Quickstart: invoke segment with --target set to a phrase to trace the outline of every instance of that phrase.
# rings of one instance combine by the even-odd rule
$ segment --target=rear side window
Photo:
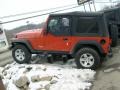
[[[77,27],[76,32],[79,33],[96,33],[94,34],[99,33],[99,26],[96,18],[94,17],[81,17],[77,19]]]

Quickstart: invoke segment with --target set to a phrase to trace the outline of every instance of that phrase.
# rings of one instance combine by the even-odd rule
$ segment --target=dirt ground
[[[101,67],[101,68],[98,69],[97,72],[96,78],[93,84],[93,86],[91,90],[120,90],[120,43],[117,47],[113,48],[113,52],[114,56],[111,58],[106,58],[108,59],[104,62],[103,63]]]
[[[95,72],[97,72],[96,75],[93,85],[91,89],[92,90],[120,90],[120,42],[119,45],[117,47],[113,48],[112,47],[114,56],[112,58],[108,57],[107,57],[106,61],[104,61],[100,68]]]
[[[106,61],[104,61],[102,65],[97,71],[96,77],[95,79],[92,87],[91,90],[120,90],[120,42],[119,45],[117,47],[113,48],[113,52],[114,56],[111,58],[108,57]],[[5,64],[4,63],[11,60],[12,62],[13,60],[11,56],[11,52],[10,51],[2,54],[0,54],[0,60],[1,64]]]

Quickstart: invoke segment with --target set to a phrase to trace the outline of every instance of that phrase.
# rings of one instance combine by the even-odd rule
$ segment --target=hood
[[[16,34],[16,37],[19,38],[36,38],[40,36],[43,30],[44,29],[35,29],[33,30],[29,30],[23,31],[19,33]]]

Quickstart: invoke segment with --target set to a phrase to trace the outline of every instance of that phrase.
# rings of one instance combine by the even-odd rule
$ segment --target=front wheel
[[[75,61],[78,69],[82,68],[85,69],[93,69],[93,70],[97,68],[100,64],[100,56],[97,52],[97,51],[91,48],[84,48],[80,49],[77,53],[75,57]]]
[[[20,64],[29,63],[31,59],[31,54],[27,48],[23,45],[16,45],[13,49],[12,51],[12,55],[15,61]]]

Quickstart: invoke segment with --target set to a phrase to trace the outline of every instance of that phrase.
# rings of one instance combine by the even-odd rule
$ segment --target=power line
[[[120,1],[116,1],[114,2],[94,2],[97,3],[119,3]]]
[[[13,15],[11,15],[0,17],[0,19],[9,18],[19,16],[31,14],[40,12],[45,11],[53,10],[58,8],[62,8],[74,5],[77,5],[75,4],[70,4],[72,5],[68,5],[59,7],[47,9],[34,11],[31,12],[21,13]],[[97,3],[116,3],[120,1],[116,1],[114,2],[94,2]]]
[[[52,10],[56,9],[63,8],[75,5],[77,4],[72,4],[70,5],[62,6],[54,8],[46,9],[40,10],[29,12],[16,14],[15,15],[11,15],[0,17],[0,19],[8,18],[13,17],[25,15],[36,13],[46,11]]]
[[[53,13],[54,13],[67,10],[79,7],[81,7],[77,5],[77,6],[72,7],[63,9],[50,12],[38,15],[28,17],[17,19],[5,22],[0,23],[3,24],[10,23],[23,20],[33,18],[46,15]]]
[[[1,24],[12,23],[12,22],[21,21],[21,20],[30,19],[30,18],[35,18],[36,17],[47,15],[52,13],[60,12],[60,11],[68,10],[68,9],[73,9],[73,8],[76,8],[81,6],[74,6],[69,8],[65,8],[66,9],[56,10],[56,11],[52,11],[52,12],[44,13],[44,14],[34,15],[35,16],[25,17],[25,18],[15,19],[16,20],[6,21],[6,22],[2,22]],[[16,14],[16,15],[4,16],[4,17],[0,17],[0,18],[5,18],[5,17],[13,17],[13,16],[24,15],[24,14],[28,14],[28,13],[30,14],[35,12],[40,12],[41,11],[27,12],[27,13],[23,13],[23,14]],[[110,2],[95,2],[95,3],[110,3]],[[60,7],[56,7],[56,8],[51,8],[52,9],[60,8]],[[66,7],[70,5],[64,6],[63,7]],[[46,10],[50,10],[50,9],[46,9]],[[82,5],[83,3],[80,4]],[[72,5],[74,5],[73,3]],[[43,11],[43,10],[40,10]],[[113,2],[112,3],[113,3]],[[115,2],[114,2],[115,3]],[[61,7],[62,8],[62,7]]]

